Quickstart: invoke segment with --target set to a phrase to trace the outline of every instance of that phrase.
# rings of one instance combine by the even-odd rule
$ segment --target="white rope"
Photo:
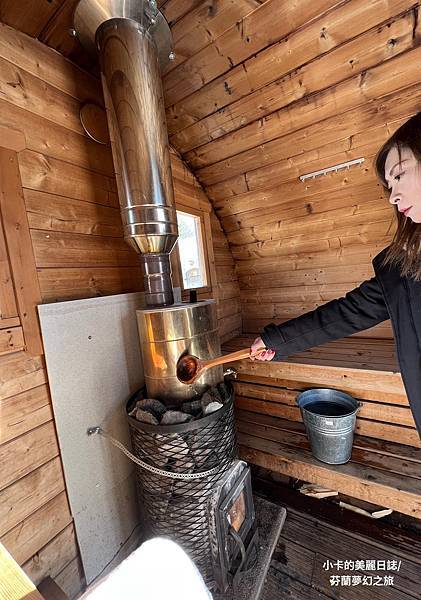
[[[174,479],[185,480],[194,480],[210,476],[216,473],[219,469],[219,467],[215,467],[207,471],[195,473],[189,473],[185,474],[172,472],[156,468],[144,462],[131,453],[123,444],[99,427],[93,427],[88,429],[87,434],[89,435],[98,434],[109,440],[111,444],[118,448],[122,452],[133,462],[142,468],[157,475]]]

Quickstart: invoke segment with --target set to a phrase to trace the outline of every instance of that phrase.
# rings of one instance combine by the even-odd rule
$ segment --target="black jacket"
[[[373,259],[375,276],[347,294],[342,298],[331,301],[313,311],[279,325],[271,324],[265,327],[261,335],[266,347],[276,349],[274,360],[281,360],[287,356],[330,341],[348,336],[371,327],[389,318],[392,324],[399,363],[404,384],[417,428],[421,438],[421,282],[417,282],[410,278],[402,277],[397,268],[381,265],[386,249]]]

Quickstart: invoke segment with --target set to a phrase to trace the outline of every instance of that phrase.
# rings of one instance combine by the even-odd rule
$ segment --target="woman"
[[[391,319],[402,377],[417,428],[421,437],[421,113],[418,113],[398,129],[379,151],[375,163],[377,175],[390,195],[390,203],[394,205],[397,222],[397,230],[392,243],[372,260],[375,276],[347,294],[297,318],[288,321],[278,326],[272,323],[264,327],[260,337],[256,338],[251,347],[251,353],[264,346],[266,350],[256,360],[266,360],[278,359],[336,339],[342,338],[371,327],[387,319]]]

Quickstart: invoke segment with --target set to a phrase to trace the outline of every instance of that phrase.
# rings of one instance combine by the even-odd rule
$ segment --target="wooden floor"
[[[408,600],[421,598],[421,536],[415,531],[405,530],[389,523],[371,519],[337,507],[325,500],[310,499],[294,491],[287,491],[285,487],[254,478],[253,485],[255,491],[287,507],[287,518],[270,566],[262,600],[327,600],[331,599],[350,600]],[[364,569],[356,569],[355,561],[364,561]],[[365,561],[376,561],[374,570],[369,569],[373,565]],[[383,585],[388,578],[393,585]]]

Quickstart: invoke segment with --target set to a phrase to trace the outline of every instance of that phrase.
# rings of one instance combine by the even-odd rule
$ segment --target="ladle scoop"
[[[203,373],[209,369],[226,363],[257,356],[263,352],[266,348],[258,348],[251,356],[249,348],[244,349],[224,355],[214,358],[206,360],[202,360],[193,355],[185,355],[180,357],[177,364],[176,372],[178,380],[185,384],[193,384]]]

